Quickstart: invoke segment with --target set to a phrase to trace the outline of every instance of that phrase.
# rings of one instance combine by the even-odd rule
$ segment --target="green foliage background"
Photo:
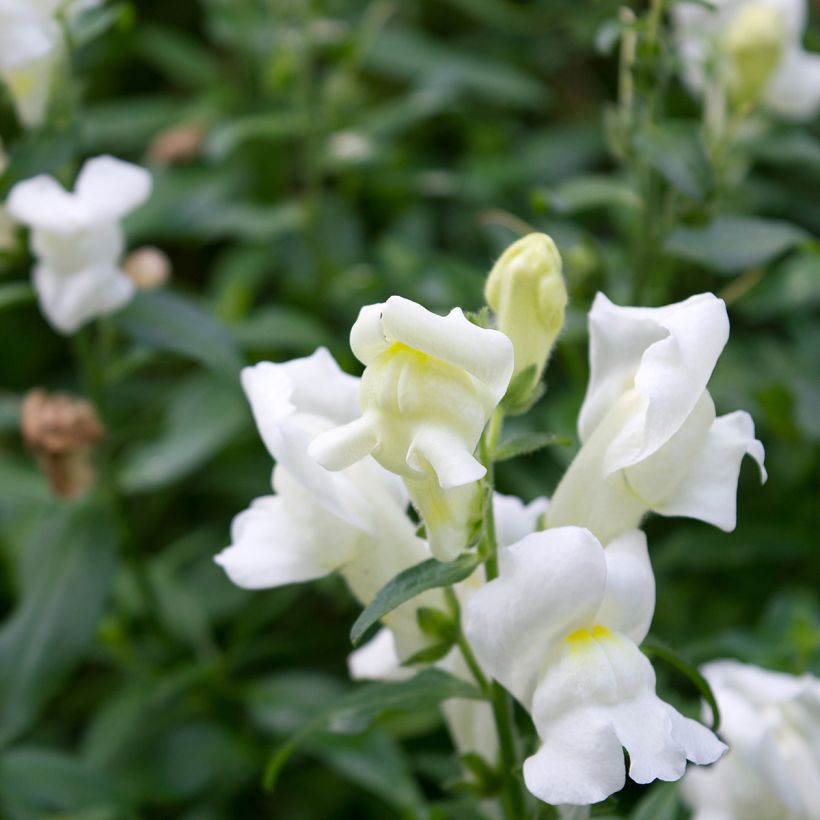
[[[0,130],[10,157],[0,196],[17,180],[47,171],[70,183],[83,157],[107,152],[151,166],[155,195],[127,224],[129,244],[159,244],[173,259],[174,281],[165,292],[145,293],[88,341],[94,358],[107,351],[105,398],[112,464],[125,498],[119,522],[104,491],[75,504],[55,501],[19,439],[21,396],[35,385],[86,393],[68,340],[53,334],[25,293],[31,261],[23,241],[3,255],[0,283],[0,708],[0,816],[11,818],[352,818],[481,816],[474,795],[450,787],[462,777],[437,716],[435,682],[406,709],[364,715],[352,707],[331,721],[334,704],[345,704],[347,633],[359,610],[339,581],[250,593],[232,587],[211,557],[228,543],[231,517],[269,489],[271,463],[256,433],[236,376],[241,363],[301,356],[324,344],[350,372],[358,372],[346,336],[360,306],[398,293],[438,311],[480,308],[484,276],[501,250],[525,230],[550,232],[562,251],[572,303],[566,328],[547,374],[547,396],[517,426],[572,436],[587,377],[585,314],[597,289],[621,303],[662,304],[710,289],[728,301],[733,333],[710,386],[719,412],[748,409],[767,450],[770,482],[762,488],[750,463],[741,470],[738,529],[729,535],[694,521],[652,519],[647,527],[659,587],[653,635],[694,663],[728,655],[790,672],[820,671],[819,551],[820,423],[820,246],[810,237],[820,230],[820,127],[776,125],[743,139],[717,166],[698,137],[700,109],[674,78],[674,58],[665,26],[656,45],[638,51],[636,116],[627,133],[617,131],[618,64],[615,2],[479,0],[207,0],[112,3],[84,18],[51,127],[21,134],[7,100],[0,110]],[[549,495],[576,445],[501,464],[500,489],[524,496]],[[633,787],[598,811],[625,817],[682,818],[674,787]],[[150,161],[151,142],[166,128],[193,123],[206,135],[198,158],[164,167]],[[298,747],[271,794],[261,789],[262,772],[274,751],[320,712],[329,718]],[[694,709],[696,692],[663,667],[658,684],[666,697]]]

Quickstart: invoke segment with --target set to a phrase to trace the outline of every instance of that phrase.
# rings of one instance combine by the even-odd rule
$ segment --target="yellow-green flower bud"
[[[779,9],[767,3],[755,2],[744,6],[735,14],[725,33],[725,47],[728,60],[729,91],[733,103],[738,106],[755,105],[760,99],[782,56],[786,33],[783,15]]]
[[[533,365],[535,369],[533,383],[540,379],[554,343],[563,325],[567,296],[560,255],[552,239],[544,233],[532,233],[518,240],[508,247],[491,270],[485,286],[485,297],[488,304],[495,312],[498,329],[510,338],[514,347],[514,375]]]

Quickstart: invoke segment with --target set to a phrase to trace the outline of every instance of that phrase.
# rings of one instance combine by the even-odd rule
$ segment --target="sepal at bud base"
[[[539,380],[564,321],[567,294],[562,272],[561,257],[552,239],[544,233],[532,233],[518,240],[508,247],[491,270],[485,286],[485,298],[496,314],[497,327],[512,340],[515,354],[514,374],[518,374],[530,367],[534,367],[533,383]]]

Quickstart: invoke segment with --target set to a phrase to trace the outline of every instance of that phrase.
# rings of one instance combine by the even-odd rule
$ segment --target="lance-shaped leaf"
[[[407,601],[430,589],[448,586],[459,582],[471,575],[481,561],[476,553],[466,553],[450,562],[440,562],[435,559],[430,559],[407,569],[397,575],[381,588],[373,600],[359,616],[352,627],[350,635],[353,646],[358,645],[369,629],[386,615]]]
[[[311,736],[332,724],[363,731],[374,718],[385,712],[417,712],[452,698],[469,699],[481,699],[482,695],[476,687],[439,669],[427,669],[407,680],[369,683],[359,687],[333,701],[304,726],[301,730],[277,750],[269,762],[265,772],[264,785],[269,791],[274,788],[280,771],[297,748]]]
[[[531,432],[513,436],[501,442],[493,453],[495,462],[508,460],[523,455],[528,455],[548,446],[559,445],[566,446],[572,442],[569,438],[555,434],[549,433]]]

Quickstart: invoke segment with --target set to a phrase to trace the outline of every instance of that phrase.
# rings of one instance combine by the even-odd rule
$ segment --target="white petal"
[[[523,539],[537,530],[541,516],[548,510],[549,502],[546,498],[540,497],[525,505],[518,497],[505,495],[496,492],[493,497],[493,507],[497,540],[500,547],[505,547]]]
[[[322,510],[303,493],[292,479],[288,480],[281,470],[277,470],[277,487],[279,495],[259,498],[246,510],[235,517],[232,527],[232,544],[214,558],[224,568],[233,582],[242,587],[253,589],[272,587],[319,578],[349,561],[360,547],[364,534]]]
[[[606,592],[596,617],[596,622],[626,635],[637,644],[641,643],[649,630],[655,607],[655,581],[649,557],[645,533],[639,530],[631,530],[607,544],[605,551],[607,570]]]
[[[486,468],[469,452],[465,448],[461,438],[442,425],[426,425],[418,431],[410,446],[407,456],[407,462],[410,467],[422,473],[429,464],[435,472],[440,486],[444,490],[480,480],[486,473]]]
[[[12,66],[0,69],[0,73],[11,94],[20,119],[27,127],[39,127],[45,120],[53,85],[59,51],[55,49],[29,61],[21,62]]]
[[[367,643],[350,654],[347,661],[350,677],[354,680],[376,680],[393,681],[406,679],[413,676],[416,672],[411,668],[401,666],[401,662],[397,652],[394,638],[392,633],[389,629],[383,628]]]
[[[54,178],[46,175],[41,175],[16,184],[11,190],[7,202],[8,211],[16,220],[29,227],[62,234],[69,234],[87,227],[88,221],[85,213],[79,206],[74,196],[64,190]]]
[[[133,282],[118,268],[106,265],[91,267],[78,273],[62,274],[42,264],[34,269],[34,285],[42,312],[55,329],[64,334],[70,334],[95,317],[111,313],[122,307],[133,297],[135,290]]]
[[[88,214],[90,219],[97,221],[118,221],[145,201],[149,196],[152,186],[151,175],[146,169],[110,156],[101,156],[87,161],[80,172],[75,185],[75,194]]]
[[[796,46],[787,51],[765,91],[764,102],[767,108],[786,119],[801,121],[813,119],[820,110],[820,54],[809,53]]]
[[[536,753],[525,760],[523,769],[526,788],[538,798],[550,804],[571,804],[586,805],[599,802],[621,789],[625,782],[625,768],[621,744],[608,722],[592,710],[578,714],[572,712],[550,724],[546,739]]]
[[[467,546],[480,514],[480,492],[477,483],[467,484],[448,489],[442,489],[433,474],[419,480],[407,480],[406,485],[413,503],[424,520],[430,549],[434,557],[441,561],[450,561],[455,559]]]
[[[692,517],[710,523],[727,531],[733,530],[736,524],[736,493],[741,461],[746,454],[751,455],[759,465],[762,481],[766,480],[763,445],[754,437],[754,423],[747,412],[739,411],[718,417],[709,430],[705,443],[699,451],[694,454],[685,478],[665,500],[654,505],[654,509],[661,514]]]
[[[351,333],[351,346],[355,355],[366,365],[392,344],[398,342],[432,357],[464,369],[488,387],[494,405],[503,397],[512,374],[514,357],[512,344],[507,337],[497,331],[480,328],[467,320],[460,309],[455,308],[444,318],[405,298],[393,296],[380,306],[372,306],[362,311]]]
[[[485,668],[526,706],[536,686],[545,660],[550,654],[553,644],[567,634],[592,623],[604,595],[606,578],[606,562],[603,548],[589,531],[574,526],[534,533],[506,549],[503,574],[474,593],[466,606],[464,626],[467,636]]]
[[[633,420],[611,444],[605,462],[605,470],[609,473],[638,462],[657,450],[677,431],[692,411],[704,390],[717,360],[728,338],[729,327],[724,302],[711,294],[696,295],[683,302],[659,308],[617,307],[599,293],[590,312],[590,380],[579,420],[579,430],[582,440],[586,440],[620,397],[634,387],[644,402]]]
[[[369,415],[365,415],[352,422],[323,432],[312,441],[308,451],[311,458],[326,470],[337,471],[347,468],[373,453],[379,444],[377,429]]]
[[[26,13],[21,7],[16,11],[0,7],[0,70],[4,71],[29,65],[51,55],[57,50],[60,40],[59,26],[54,22]]]

